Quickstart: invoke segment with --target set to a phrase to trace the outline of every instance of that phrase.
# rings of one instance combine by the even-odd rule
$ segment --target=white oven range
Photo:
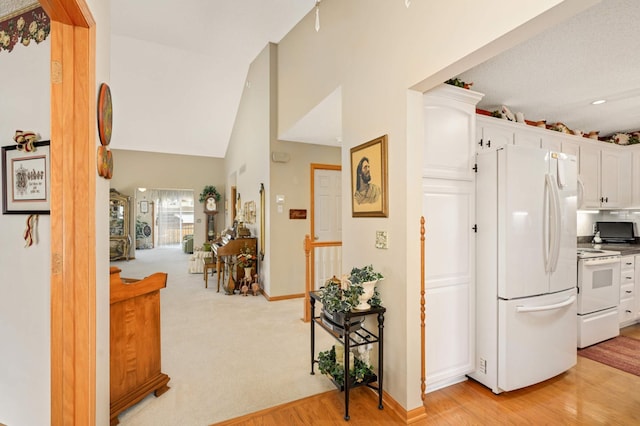
[[[620,252],[608,250],[590,249],[584,249],[578,248],[578,277],[577,281],[578,291],[578,300],[577,307],[578,319],[577,348],[583,348],[619,335],[618,305],[619,301],[620,271]]]

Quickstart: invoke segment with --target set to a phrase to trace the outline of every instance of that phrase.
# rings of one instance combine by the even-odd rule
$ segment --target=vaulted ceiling
[[[636,0],[603,0],[600,4],[494,58],[459,75],[461,79],[475,83],[472,89],[486,94],[479,106],[492,111],[506,104],[513,112],[522,111],[527,119],[564,123],[570,128],[586,131],[599,130],[601,135],[640,129],[640,43],[637,35],[640,18],[640,3]],[[190,85],[206,88],[206,93],[188,93],[192,97],[202,96],[201,102],[191,102],[187,99],[172,99],[186,116],[202,117],[199,121],[200,142],[190,138],[194,146],[192,154],[224,157],[250,63],[269,42],[278,43],[297,22],[313,9],[315,0],[184,0],[172,2],[160,2],[152,0],[111,0],[111,28],[113,40],[127,39],[202,58],[208,70],[197,75],[208,76],[207,81],[185,81]],[[293,129],[287,129],[281,136],[286,139],[315,143],[339,145],[341,134],[340,91],[336,90]],[[165,140],[136,138],[134,149],[162,152],[175,152],[176,139],[168,136]],[[0,0],[0,16],[6,15],[11,8],[23,7],[34,0]],[[119,115],[116,88],[114,96],[114,137],[121,120],[131,119]],[[594,106],[589,103],[599,99],[607,99],[605,104]],[[189,111],[190,105],[197,105],[199,110]],[[112,62],[112,68],[123,65]]]

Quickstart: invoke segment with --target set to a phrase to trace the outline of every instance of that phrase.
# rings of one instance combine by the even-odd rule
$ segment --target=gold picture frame
[[[387,188],[388,184],[387,167],[387,134],[352,148],[350,152],[351,157],[352,205],[352,217],[388,217],[388,195]]]

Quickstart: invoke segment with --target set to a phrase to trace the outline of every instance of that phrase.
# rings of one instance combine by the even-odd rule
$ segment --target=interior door
[[[315,242],[340,241],[342,232],[341,225],[341,170],[323,169],[316,168],[314,171],[314,223],[313,238]]]

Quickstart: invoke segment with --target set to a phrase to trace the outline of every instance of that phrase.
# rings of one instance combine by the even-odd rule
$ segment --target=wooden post
[[[311,259],[312,241],[309,234],[306,234],[304,239],[305,263],[305,291],[304,296],[303,319],[304,322],[309,322],[310,320],[309,306],[310,300],[309,292],[311,291],[312,287],[311,283],[312,278],[311,273]]]
[[[421,334],[421,398],[424,403],[425,396],[426,384],[425,362],[426,364],[425,345],[425,282],[425,225],[424,227],[425,221],[423,215],[420,220],[420,236],[421,246],[420,250],[421,256],[420,286],[421,290],[420,292],[421,296],[420,300]]]

